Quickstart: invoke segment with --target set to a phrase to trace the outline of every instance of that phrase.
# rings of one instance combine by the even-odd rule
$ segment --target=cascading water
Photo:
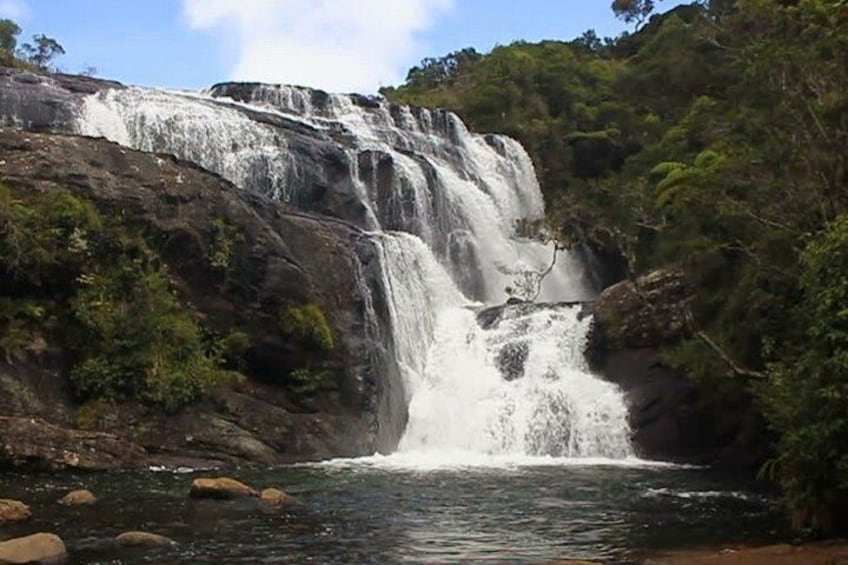
[[[528,155],[516,141],[500,136],[471,134],[453,113],[398,106],[361,96],[332,95],[304,88],[224,83],[200,95],[135,88],[102,91],[86,98],[77,121],[78,133],[101,136],[134,148],[175,154],[222,175],[240,187],[359,224],[368,233],[378,251],[393,340],[393,349],[403,383],[409,419],[398,449],[404,453],[623,458],[631,455],[624,401],[617,388],[589,374],[581,353],[588,326],[574,306],[504,307],[495,323],[481,324],[476,312],[487,304],[502,303],[516,272],[541,272],[551,263],[552,249],[547,245],[514,237],[514,222],[543,215],[543,199]],[[551,302],[588,298],[577,261],[567,255],[560,258],[540,288],[540,298]]]

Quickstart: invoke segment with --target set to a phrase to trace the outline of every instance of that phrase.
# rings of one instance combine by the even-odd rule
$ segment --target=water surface
[[[603,463],[487,466],[417,469],[404,463],[373,459],[263,470],[232,470],[227,473],[256,487],[280,486],[299,498],[301,504],[278,514],[263,514],[255,500],[226,501],[194,500],[186,496],[192,477],[217,473],[136,472],[81,475],[0,475],[0,496],[22,499],[33,506],[33,521],[0,529],[1,538],[41,531],[57,532],[68,544],[74,563],[538,563],[556,559],[603,559],[613,562],[629,562],[650,549],[720,543],[772,541],[783,532],[784,524],[774,499],[746,483],[704,470]],[[121,530],[140,529],[165,534],[180,545],[150,553],[115,549],[111,541]],[[89,487],[100,498],[95,508],[64,508],[54,503],[67,489]]]

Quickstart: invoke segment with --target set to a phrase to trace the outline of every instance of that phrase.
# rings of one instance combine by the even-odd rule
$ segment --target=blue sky
[[[427,56],[438,56],[470,45],[482,51],[517,40],[572,39],[591,27],[602,37],[616,35],[628,27],[613,17],[607,0],[359,0],[0,0],[0,16],[16,19],[23,29],[22,40],[41,32],[62,42],[68,54],[57,61],[61,69],[74,73],[95,66],[98,75],[131,84],[179,88],[197,88],[232,79],[303,84],[336,91],[375,91],[379,86],[401,82],[408,68]],[[666,0],[661,6],[664,10],[680,2]]]

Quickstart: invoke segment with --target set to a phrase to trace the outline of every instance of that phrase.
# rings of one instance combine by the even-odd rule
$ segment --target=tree
[[[426,88],[431,88],[451,82],[464,70],[481,59],[482,55],[473,48],[469,47],[451,53],[443,57],[437,58],[424,58],[419,65],[409,70],[406,80],[407,84],[413,87]]]
[[[783,485],[792,503],[794,526],[827,531],[846,523],[848,508],[848,307],[848,212],[829,224],[826,230],[808,245],[801,257],[803,296],[793,318],[806,334],[806,339],[781,361],[770,367],[769,386],[763,388],[767,414],[772,425],[780,434],[779,457],[774,460],[771,467]]]
[[[21,47],[20,51],[22,58],[40,70],[49,70],[49,65],[55,57],[65,54],[65,50],[58,41],[43,34],[33,35],[33,43],[24,43]]]
[[[21,28],[13,21],[9,19],[0,19],[0,50],[6,51],[8,53],[14,53],[17,46],[17,38],[21,31]]]
[[[654,0],[613,0],[611,7],[616,16],[622,19],[627,23],[636,23],[637,27],[641,25],[650,15],[653,11],[655,5]]]
[[[584,32],[580,38],[575,39],[573,43],[578,46],[581,46],[590,51],[597,52],[601,50],[604,44],[603,42],[594,29],[590,29]]]

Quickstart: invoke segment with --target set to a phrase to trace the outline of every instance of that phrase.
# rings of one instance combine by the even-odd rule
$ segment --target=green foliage
[[[14,55],[17,45],[17,39],[22,29],[13,21],[9,19],[0,19],[0,63],[5,64],[11,63],[14,59]]]
[[[210,261],[212,267],[226,273],[233,267],[233,257],[236,245],[243,243],[244,238],[237,228],[220,218],[216,218],[211,227],[211,238]]]
[[[299,306],[287,306],[281,309],[279,316],[279,323],[281,330],[285,335],[302,340],[323,352],[331,352],[335,347],[335,337],[334,332],[321,307],[313,303]]]
[[[82,401],[100,399],[137,400],[172,412],[198,397],[206,388],[233,381],[233,375],[219,368],[221,358],[208,354],[200,327],[180,304],[169,282],[167,270],[143,238],[119,222],[103,217],[92,203],[67,191],[44,194],[0,185],[0,324],[0,346],[8,360],[21,357],[31,341],[31,333],[47,318],[61,320],[68,336],[67,345],[73,361],[69,376],[73,392]],[[226,347],[232,354],[243,341],[235,337]]]
[[[21,361],[27,356],[27,352],[31,347],[35,333],[35,328],[42,323],[46,315],[46,306],[39,301],[33,300],[14,300],[4,296],[0,296],[0,351],[6,362],[10,364],[15,361]]]
[[[516,136],[530,152],[543,184],[551,230],[561,242],[585,244],[607,257],[617,256],[631,276],[672,263],[683,267],[697,292],[691,311],[693,328],[713,342],[693,338],[668,354],[671,361],[701,379],[749,378],[767,375],[754,389],[779,437],[778,458],[769,468],[786,487],[799,522],[827,527],[846,502],[846,355],[844,348],[848,276],[841,254],[847,246],[844,216],[848,210],[848,156],[848,15],[844,0],[704,0],[649,18],[656,2],[614,1],[613,10],[625,20],[643,25],[638,32],[602,42],[592,33],[571,42],[516,43],[498,47],[434,85],[411,75],[404,86],[382,91],[392,101],[447,108],[459,113],[473,128]]]
[[[798,526],[827,530],[833,526],[832,521],[845,516],[834,516],[834,509],[844,509],[848,503],[848,213],[844,213],[829,225],[825,233],[811,242],[802,255],[802,283],[803,297],[796,309],[794,319],[803,329],[807,339],[770,367],[769,381],[762,389],[770,421],[780,435],[780,456],[776,463],[777,474],[792,500]]]
[[[251,338],[247,333],[240,331],[234,331],[215,341],[212,348],[212,356],[222,362],[225,366],[239,370],[245,369],[245,356],[249,350],[251,345]]]
[[[289,373],[289,378],[292,382],[292,390],[298,394],[303,395],[310,395],[326,387],[332,382],[333,372],[327,369],[300,368]]]
[[[204,346],[199,328],[190,316],[182,310],[170,288],[164,269],[153,267],[140,258],[120,257],[113,269],[101,273],[81,275],[78,279],[78,289],[71,301],[71,313],[81,327],[78,345],[82,359],[71,373],[71,381],[79,398],[136,398],[172,411],[196,398],[204,388],[204,384],[213,381],[218,370],[215,362],[204,354]]]

